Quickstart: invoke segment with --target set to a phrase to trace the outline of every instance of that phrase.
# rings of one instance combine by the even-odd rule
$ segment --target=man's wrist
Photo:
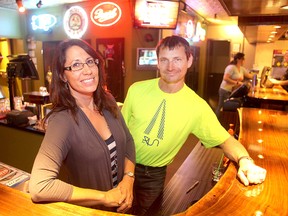
[[[238,159],[238,165],[241,163],[239,162],[245,159],[251,161],[253,164],[254,162],[254,160],[249,156],[243,156],[239,158]]]

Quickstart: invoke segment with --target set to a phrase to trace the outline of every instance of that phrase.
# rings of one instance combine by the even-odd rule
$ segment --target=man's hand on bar
[[[256,165],[255,165],[253,161],[246,158],[239,161],[238,177],[245,186],[247,186],[250,184],[258,184],[263,183],[266,177],[266,170]]]

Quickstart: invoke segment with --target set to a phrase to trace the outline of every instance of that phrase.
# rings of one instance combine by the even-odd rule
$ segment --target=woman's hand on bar
[[[120,206],[117,210],[117,212],[125,213],[126,212],[132,207],[133,195],[133,188],[134,178],[130,177],[126,175],[124,177],[117,187],[121,192],[123,201]]]

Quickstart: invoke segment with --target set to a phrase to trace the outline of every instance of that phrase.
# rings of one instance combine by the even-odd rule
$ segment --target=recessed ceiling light
[[[279,8],[282,9],[288,10],[288,5],[284,5]]]

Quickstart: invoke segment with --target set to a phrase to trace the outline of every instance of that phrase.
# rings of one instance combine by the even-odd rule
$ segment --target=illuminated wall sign
[[[186,26],[186,34],[187,38],[192,38],[194,36],[195,32],[195,28],[194,24],[192,20],[188,20]]]
[[[34,30],[41,29],[45,31],[47,31],[49,30],[56,24],[57,20],[55,16],[50,14],[42,14],[40,15],[33,15],[31,19],[32,21],[31,23],[33,31]]]
[[[81,38],[86,31],[88,26],[88,17],[84,9],[78,6],[72,6],[71,8],[67,10],[64,16],[64,22],[63,20],[64,28],[64,29],[67,35],[71,38]]]
[[[201,23],[199,22],[197,22],[196,29],[196,33],[194,37],[193,36],[193,41],[196,42],[200,41],[198,40],[204,41],[206,36],[206,30],[202,28]]]
[[[121,8],[116,4],[112,2],[104,2],[95,6],[92,10],[90,14],[90,17],[92,21],[95,25],[102,26],[109,26],[113,25],[118,22],[121,17],[122,13]]]

